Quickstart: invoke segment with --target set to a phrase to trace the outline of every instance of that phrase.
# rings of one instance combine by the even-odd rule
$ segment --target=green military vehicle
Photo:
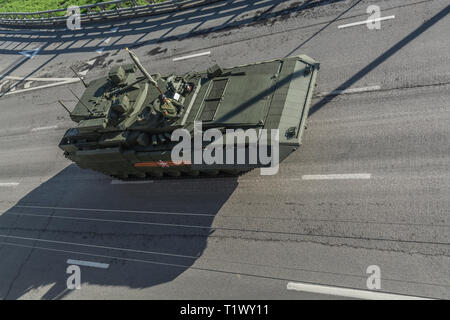
[[[319,64],[308,56],[303,55],[223,69],[216,65],[210,68],[205,73],[191,72],[180,76],[172,75],[149,74],[132,51],[128,51],[133,63],[113,67],[106,76],[85,84],[86,88],[70,115],[77,125],[66,132],[59,145],[65,156],[82,168],[91,169],[122,179],[205,174],[211,175],[224,174],[236,174],[258,167],[272,166],[274,162],[251,161],[252,142],[249,134],[239,146],[236,139],[223,139],[220,148],[237,151],[226,159],[226,152],[220,153],[215,149],[210,155],[223,157],[224,162],[191,161],[197,157],[196,151],[211,151],[211,145],[218,145],[217,138],[201,140],[194,150],[181,150],[182,160],[174,161],[172,151],[180,142],[173,139],[174,132],[183,128],[185,133],[192,133],[195,141],[195,131],[201,121],[201,134],[210,129],[232,137],[230,129],[245,134],[251,130],[257,131],[256,141],[260,143],[262,129],[271,130],[278,129],[278,136],[267,134],[266,143],[258,145],[260,149],[266,148],[267,156],[274,156],[273,145],[277,144],[277,161],[281,161],[300,145],[315,85]],[[244,158],[237,159],[238,148],[244,149]]]

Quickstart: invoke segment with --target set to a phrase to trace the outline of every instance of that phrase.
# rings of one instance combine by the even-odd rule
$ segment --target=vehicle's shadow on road
[[[71,292],[66,289],[68,259],[91,261],[111,264],[106,270],[82,266],[82,285],[115,286],[143,289],[171,281],[193,265],[205,249],[209,235],[214,231],[211,227],[215,216],[237,187],[237,178],[219,178],[215,179],[158,181],[142,184],[110,184],[111,179],[79,169],[76,165],[71,165],[30,192],[0,217],[0,273],[3,279],[0,283],[0,295],[5,299],[29,298],[30,291],[41,287],[41,293],[31,297],[46,299],[61,298]],[[51,287],[46,293],[44,287]]]

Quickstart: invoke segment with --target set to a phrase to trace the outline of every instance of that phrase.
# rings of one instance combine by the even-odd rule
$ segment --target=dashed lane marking
[[[297,291],[315,293],[329,295],[352,298],[360,299],[377,300],[432,300],[430,299],[421,297],[395,294],[365,290],[353,289],[338,287],[311,284],[303,283],[289,282],[287,285],[287,290],[293,290]]]
[[[38,127],[31,129],[32,132],[35,132],[45,130],[57,129],[59,127],[56,125],[52,126]]]
[[[80,81],[80,79],[76,78],[71,80],[58,82],[56,83],[48,84],[36,87],[25,89],[11,91],[4,94],[5,96],[8,95],[20,93],[37,90],[47,88],[58,86],[66,84],[74,83]]]
[[[346,94],[360,93],[365,92],[371,92],[381,90],[381,87],[378,85],[373,85],[375,86],[371,86],[356,88],[354,88],[342,90],[336,90],[328,92],[321,92],[313,96],[316,97],[320,97],[337,95]]]
[[[173,61],[178,61],[192,58],[208,55],[212,54],[211,53],[211,51],[206,51],[208,52],[203,52],[190,55],[174,58],[173,57]]]
[[[10,76],[6,76],[3,78],[11,80],[16,80],[20,81],[22,80],[42,82],[57,81],[62,81],[60,82],[75,80],[78,78],[44,78],[28,77]]]
[[[392,19],[393,19],[396,17],[393,15],[390,16],[377,18],[375,19],[370,19],[362,21],[355,22],[338,26],[338,30],[339,29],[356,26],[370,23],[387,20]]]
[[[372,174],[368,173],[359,173],[357,174],[328,174],[308,175],[304,175],[302,176],[302,180],[338,180],[343,179],[341,180],[350,179],[370,179]]]
[[[19,185],[19,183],[17,182],[0,182],[0,187],[15,187]]]
[[[108,269],[109,268],[109,264],[96,262],[80,260],[68,259],[67,262],[67,264],[74,265],[91,267],[104,269]]]

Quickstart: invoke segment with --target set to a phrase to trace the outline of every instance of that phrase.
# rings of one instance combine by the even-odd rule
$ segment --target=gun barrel
[[[156,87],[159,89],[157,85],[157,83],[153,78],[143,66],[136,54],[127,48],[126,49],[130,56],[133,61],[137,67],[148,80],[151,83]]]

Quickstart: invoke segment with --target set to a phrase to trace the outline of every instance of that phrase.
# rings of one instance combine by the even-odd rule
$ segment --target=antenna
[[[77,77],[78,77],[85,87],[86,89],[88,86],[80,75],[76,72],[72,66],[70,66],[70,68]]]
[[[88,108],[90,107],[87,107],[75,93],[69,88],[68,90],[72,93],[77,100],[87,109],[91,116],[94,113]]]
[[[64,104],[61,100],[58,100],[59,104],[69,113],[70,116],[71,114],[71,112],[69,110]]]

